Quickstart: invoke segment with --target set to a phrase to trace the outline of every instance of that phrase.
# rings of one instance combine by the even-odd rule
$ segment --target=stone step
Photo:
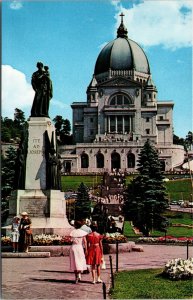
[[[4,258],[45,258],[50,257],[50,252],[27,252],[29,253],[21,252],[17,253],[9,252],[5,252],[1,254],[1,257]]]
[[[138,245],[134,245],[132,248],[132,251],[139,252],[144,252],[144,251],[143,247]]]

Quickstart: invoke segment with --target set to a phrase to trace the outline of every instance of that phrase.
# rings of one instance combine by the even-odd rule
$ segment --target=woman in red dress
[[[93,279],[92,283],[95,284],[96,282],[99,283],[103,282],[102,281],[100,277],[100,265],[102,260],[103,254],[102,240],[103,236],[98,233],[97,230],[97,223],[95,222],[93,222],[91,226],[92,232],[90,233],[86,236],[87,242],[87,247],[86,260],[87,264],[92,266],[92,275]],[[97,272],[97,281],[96,280],[96,270]]]

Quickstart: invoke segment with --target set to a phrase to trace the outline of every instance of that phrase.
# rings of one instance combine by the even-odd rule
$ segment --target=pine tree
[[[78,189],[78,196],[75,202],[75,218],[76,220],[80,220],[88,218],[90,218],[91,214],[91,202],[89,197],[88,188],[83,184],[85,183],[81,183]]]
[[[162,215],[165,210],[168,206],[168,201],[163,179],[164,178],[159,159],[156,149],[152,146],[149,140],[147,140],[139,155],[138,168],[140,175],[135,178],[129,185],[126,193],[124,209],[126,215],[129,220],[133,221],[134,226],[136,226],[145,236],[149,235],[150,230],[154,229],[161,230],[165,230],[167,223],[167,219]]]
[[[15,176],[15,167],[16,163],[17,151],[14,147],[10,146],[6,152],[6,156],[2,158],[2,165],[1,174],[2,176],[1,183],[2,198],[5,202],[6,199],[11,193],[13,189]]]

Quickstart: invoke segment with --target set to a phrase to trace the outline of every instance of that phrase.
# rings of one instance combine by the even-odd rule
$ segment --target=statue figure
[[[50,151],[48,160],[47,164],[48,162],[49,175],[48,173],[49,187],[52,189],[59,189],[58,178],[58,159],[56,155],[56,152],[54,148],[51,148]]]
[[[24,128],[24,129],[21,136],[21,140],[19,144],[19,148],[17,150],[17,155],[15,169],[14,188],[17,189],[25,189],[25,184],[26,166],[27,149],[28,133],[28,132],[26,128]]]
[[[16,173],[15,180],[16,188],[19,189],[24,189],[25,181],[25,174],[24,169],[25,161],[24,154],[22,148],[18,148],[17,151],[16,168]]]
[[[49,106],[49,102],[53,95],[52,82],[50,78],[49,68],[46,66],[44,67],[42,63],[38,61],[37,65],[38,71],[34,72],[32,75],[32,81],[31,79],[32,86],[35,91],[35,95],[31,111],[31,117],[50,117],[48,116]]]

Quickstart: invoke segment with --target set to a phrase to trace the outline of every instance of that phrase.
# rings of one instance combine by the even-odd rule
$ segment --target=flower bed
[[[186,260],[179,258],[175,259],[173,259],[167,262],[164,269],[162,273],[163,276],[173,280],[190,279],[192,279],[193,277],[193,258],[190,258]]]
[[[47,235],[43,234],[41,235],[35,235],[33,238],[33,246],[39,246],[60,245],[71,245],[72,243],[71,238],[68,236],[62,237],[58,235]]]
[[[8,236],[4,236],[2,237],[1,238],[1,245],[4,246],[11,246],[12,244],[11,239],[12,238]]]
[[[172,236],[164,236],[162,237],[141,237],[137,239],[137,242],[144,243],[169,243],[176,244],[187,243],[187,241],[191,244],[193,245],[193,237],[182,237],[176,238]]]
[[[71,239],[69,236],[62,237],[58,235],[47,235],[43,234],[41,235],[37,235],[33,236],[33,242],[32,246],[42,246],[59,245],[70,245],[72,244]],[[12,244],[11,239],[12,238],[8,236],[4,236],[2,237],[1,238],[1,245],[4,246],[11,246]]]
[[[103,243],[106,243],[113,244],[117,242],[121,243],[125,243],[127,242],[127,238],[123,235],[117,232],[115,233],[106,233],[103,238]]]
[[[71,239],[69,236],[62,237],[58,235],[47,235],[43,234],[41,235],[35,235],[33,238],[33,246],[40,246],[59,245],[70,245],[72,244]],[[103,242],[103,243],[107,243],[112,244],[116,243],[117,241],[121,243],[125,243],[127,242],[127,238],[123,235],[119,233],[107,233],[104,235]],[[7,236],[8,237],[3,236],[1,239],[1,245],[4,246],[9,246],[12,244],[11,239],[11,237]]]

